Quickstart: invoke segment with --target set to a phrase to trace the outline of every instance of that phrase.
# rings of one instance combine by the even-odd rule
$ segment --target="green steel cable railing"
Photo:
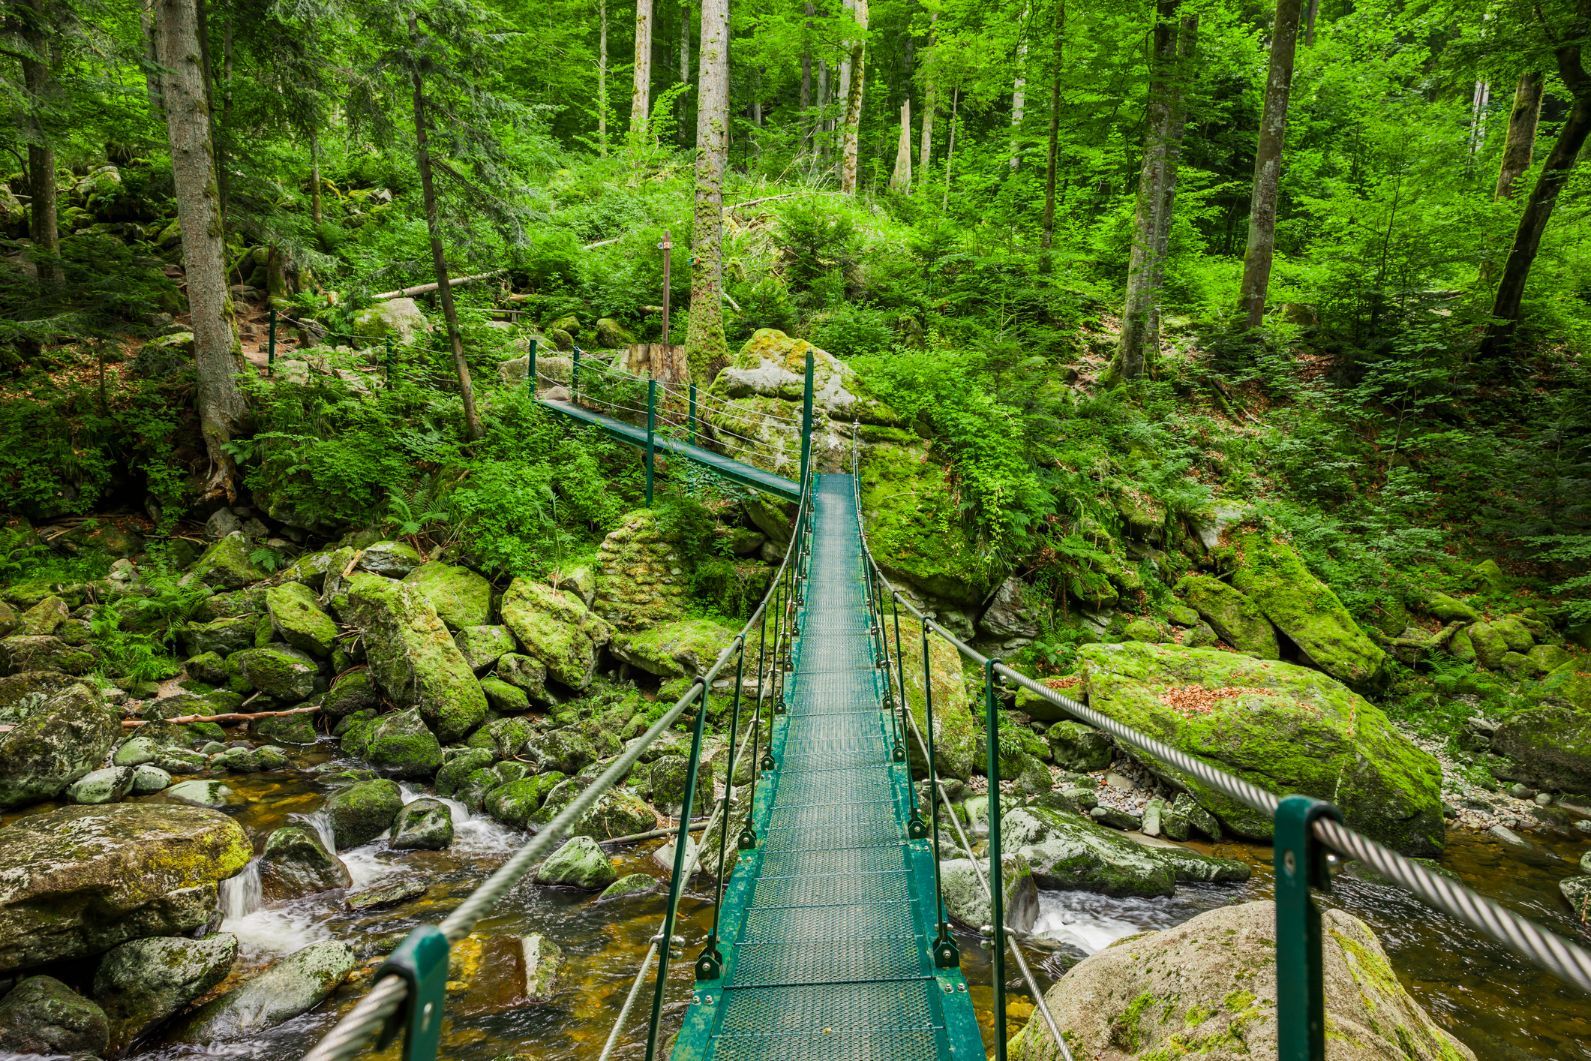
[[[810,476],[805,478],[791,542],[772,586],[742,629],[684,695],[549,822],[439,924],[414,929],[377,971],[372,989],[304,1056],[306,1061],[350,1061],[379,1041],[384,1044],[403,1033],[405,1061],[430,1061],[439,1055],[449,949],[472,933],[479,921],[550,852],[551,848],[599,799],[621,782],[648,748],[680,719],[694,702],[701,701],[695,720],[669,894],[661,940],[670,942],[683,888],[693,804],[700,766],[709,690],[733,657],[743,661],[747,632],[762,622],[779,586],[785,587],[785,602],[788,594],[810,525]],[[660,946],[646,1057],[655,1057],[671,947]]]
[[[932,632],[983,671],[989,781],[991,903],[1004,892],[999,843],[998,722],[997,682],[1018,686],[1062,709],[1072,717],[1272,818],[1275,823],[1274,858],[1276,876],[1278,1051],[1283,1061],[1322,1061],[1325,1057],[1325,1017],[1323,993],[1320,918],[1312,893],[1329,889],[1328,854],[1364,863],[1436,909],[1459,920],[1538,967],[1591,994],[1591,951],[1346,827],[1332,804],[1303,795],[1279,796],[1142,733],[1097,710],[1069,698],[969,646],[910,602],[886,577],[867,544],[864,527],[863,550],[875,580],[911,615]],[[1012,947],[1062,1055],[1070,1055],[1019,950]],[[1005,986],[997,965],[994,978],[996,1021],[1003,1021]],[[1006,929],[994,915],[994,954],[1002,954]],[[860,455],[853,449],[853,470],[860,493]],[[997,1057],[1005,1058],[1004,1038],[996,1044]]]

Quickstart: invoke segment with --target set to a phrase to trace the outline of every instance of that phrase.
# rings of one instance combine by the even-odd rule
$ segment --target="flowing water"
[[[600,906],[587,894],[526,883],[511,893],[475,935],[454,951],[443,1056],[461,1059],[587,1059],[597,1056],[662,916],[663,892]],[[416,925],[439,920],[522,843],[524,836],[452,802],[457,840],[444,852],[397,852],[380,841],[340,853],[359,888],[398,875],[430,885],[424,898],[392,909],[358,913],[347,910],[340,892],[272,905],[262,903],[256,864],[222,886],[223,929],[239,936],[240,957],[226,986],[309,942],[331,938],[347,941],[366,964],[330,1004],[249,1041],[198,1048],[147,1043],[133,1056],[159,1061],[187,1058],[288,1058],[300,1056],[362,994],[379,959]],[[1487,1059],[1528,1058],[1591,1059],[1591,1001],[1394,888],[1344,874],[1327,901],[1366,920],[1380,937],[1405,985],[1439,1022]],[[1030,953],[1046,986],[1077,960],[1129,934],[1171,926],[1219,905],[1270,896],[1269,850],[1226,843],[1205,850],[1253,863],[1256,875],[1247,884],[1186,886],[1164,899],[1109,898],[1088,893],[1044,892]],[[1585,841],[1534,839],[1527,851],[1474,834],[1451,834],[1443,864],[1480,891],[1566,935],[1575,930],[1556,883],[1572,873]],[[299,770],[232,778],[233,812],[259,848],[270,830],[293,821],[316,829],[331,847],[330,829],[320,807],[337,767],[322,750],[302,753]],[[544,933],[564,949],[567,964],[556,1000],[542,1006],[525,1002],[519,938],[531,932]],[[671,977],[671,1000],[688,998],[694,952],[707,929],[711,897],[703,890],[682,903],[683,933],[689,942]],[[964,962],[987,1033],[991,993],[986,952],[973,935],[962,935]],[[617,1057],[641,1057],[651,994],[649,979]],[[656,843],[618,851],[619,871],[663,873],[653,859]],[[1013,995],[1008,1006],[1013,1030],[1032,1013],[1031,999]],[[424,794],[405,785],[405,801]],[[396,1058],[395,1046],[378,1056]]]

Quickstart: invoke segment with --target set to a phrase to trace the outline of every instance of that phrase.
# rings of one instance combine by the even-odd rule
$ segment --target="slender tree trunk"
[[[1318,14],[1319,0],[1308,0],[1304,20],[1305,46],[1311,48],[1315,45],[1315,33]]]
[[[912,181],[912,158],[910,105],[909,98],[902,103],[901,112],[901,122],[895,164],[890,184],[891,191],[903,194],[910,194]]]
[[[311,203],[312,219],[315,225],[320,226],[323,220],[322,181],[320,159],[320,148],[318,132],[318,120],[310,129],[311,177]]]
[[[1529,170],[1533,160],[1533,150],[1544,85],[1544,77],[1539,71],[1522,74],[1517,87],[1511,112],[1494,194],[1495,199],[1510,199],[1514,197],[1518,179]]]
[[[1300,0],[1278,0],[1255,165],[1248,238],[1240,296],[1240,309],[1247,329],[1257,328],[1263,323],[1266,300],[1275,251],[1275,231],[1286,124],[1300,15]]]
[[[937,88],[932,70],[925,58],[924,91],[924,99],[920,134],[919,165],[922,186],[926,188],[931,157],[934,118],[937,105]],[[930,14],[927,48],[930,52],[934,46],[935,28],[939,13],[933,10]]]
[[[1058,168],[1058,142],[1061,96],[1061,81],[1064,64],[1065,14],[1065,0],[1057,0],[1053,33],[1053,64],[1048,119],[1044,208],[1042,223],[1042,248],[1046,252],[1040,262],[1047,272],[1049,267],[1049,252],[1053,244]]]
[[[1162,308],[1160,294],[1164,286],[1165,263],[1168,259],[1180,160],[1186,127],[1185,92],[1191,77],[1197,44],[1199,20],[1197,14],[1186,14],[1180,20],[1178,43],[1178,61],[1174,72],[1168,152],[1167,178],[1161,188],[1161,201],[1155,220],[1156,227],[1152,287],[1155,294],[1151,310],[1152,354],[1158,351],[1161,329]]]
[[[27,183],[30,200],[28,221],[38,278],[42,285],[52,288],[58,286],[62,278],[59,266],[59,238],[57,208],[57,169],[53,144],[38,115],[47,105],[54,88],[54,49],[48,30],[47,0],[29,0],[29,25],[24,39],[37,57],[21,61],[29,114],[28,119]]]
[[[167,128],[182,244],[186,288],[197,369],[197,405],[211,469],[206,491],[210,496],[236,497],[236,469],[226,447],[246,411],[236,377],[241,368],[233,333],[207,93],[208,73],[202,62],[198,36],[199,14],[195,0],[154,0],[154,43]]]
[[[1490,83],[1483,80],[1476,80],[1472,94],[1471,117],[1468,144],[1470,160],[1466,169],[1472,168],[1474,158],[1484,147],[1486,135],[1485,114],[1490,102]]]
[[[1026,67],[1029,47],[1027,33],[1031,10],[1030,4],[1024,4],[1020,19],[1019,38],[1016,50],[1011,112],[1011,151],[1010,166],[1014,171],[1020,167],[1020,131],[1025,113]]]
[[[799,105],[801,115],[803,147],[810,151],[812,139],[812,122],[811,118],[813,62],[811,43],[811,35],[813,27],[812,18],[815,13],[815,0],[806,0],[803,10],[805,15],[802,45]]]
[[[632,138],[639,139],[644,135],[649,121],[650,99],[653,0],[636,0],[636,15],[632,99],[629,130]]]
[[[942,210],[948,209],[948,201],[952,185],[953,169],[953,162],[959,103],[959,86],[953,88],[952,97],[952,105],[947,142],[946,165],[944,192],[942,203]]]
[[[846,104],[840,189],[843,194],[854,194],[857,186],[858,166],[859,132],[864,95],[865,75],[865,41],[869,15],[868,0],[850,0],[859,33],[850,44],[850,81],[846,95]]]
[[[702,0],[701,33],[699,51],[696,179],[692,253],[691,296],[686,345],[687,358],[694,376],[701,378],[728,355],[723,320],[722,237],[723,218],[722,185],[728,150],[729,94],[729,0]]]
[[[146,86],[151,103],[157,114],[163,114],[164,107],[160,89],[159,64],[156,58],[155,31],[155,7],[157,0],[140,0],[139,11],[141,34],[141,49],[144,62]]]
[[[1133,243],[1131,249],[1120,348],[1110,373],[1112,379],[1130,379],[1148,374],[1159,346],[1159,300],[1163,269],[1163,240],[1169,232],[1168,214],[1175,185],[1180,111],[1179,30],[1180,0],[1157,0],[1150,73],[1145,141],[1137,199]]]
[[[681,83],[689,83],[691,75],[692,10],[690,0],[681,0],[681,23],[679,45],[679,77]],[[689,113],[689,98],[683,94],[678,98],[679,112],[679,130],[677,134],[683,143],[684,130],[687,128],[686,119]]]
[[[230,17],[225,22],[222,35],[222,62],[219,76],[220,105],[217,111],[217,123],[215,133],[218,190],[224,219],[228,211],[230,203],[230,177],[226,161],[230,158],[232,103],[233,42],[232,23]]]
[[[425,215],[437,289],[460,388],[467,437],[471,440],[480,439],[482,432],[475,404],[470,370],[465,356],[443,243],[429,142],[428,118],[424,85],[420,71],[417,66],[411,72],[417,167],[419,171]],[[411,37],[418,40],[417,18],[411,13],[408,18]]]
[[[598,136],[599,156],[606,157],[608,153],[608,113],[609,109],[608,80],[609,55],[608,50],[608,7],[607,0],[598,0],[599,28],[598,73]]]
[[[829,96],[829,63],[825,60],[819,60],[818,65],[816,92],[817,119],[815,125],[816,153],[820,161],[827,160],[830,146],[828,134],[829,124],[827,114],[830,103]]]

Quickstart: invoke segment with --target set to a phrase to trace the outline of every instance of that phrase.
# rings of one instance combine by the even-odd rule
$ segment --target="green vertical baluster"
[[[402,1061],[435,1061],[438,1055],[448,975],[449,943],[441,928],[435,925],[422,925],[411,932],[393,951],[376,972],[372,984],[391,976],[403,979],[409,987],[401,1012],[383,1029],[377,1048],[386,1048],[401,1029],[404,1035]]]
[[[691,751],[688,761],[680,820],[675,842],[669,892],[659,950],[659,962],[645,1056],[648,1061],[655,1059],[659,1039],[661,1014],[665,996],[678,903],[686,882],[682,880],[687,854],[692,807],[699,769],[702,743],[708,711],[708,690],[704,681],[698,677],[696,685],[700,690],[700,700],[693,732]]]
[[[693,381],[688,387],[688,411],[687,428],[689,444],[694,445],[696,441],[697,395],[697,386]]]
[[[958,968],[960,960],[959,948],[950,929],[942,894],[940,859],[939,815],[936,803],[938,788],[933,709],[930,647],[927,622],[922,625],[922,648],[925,709],[925,729],[930,787],[929,796],[935,890],[935,914],[938,925],[938,933],[932,947],[936,968]]]
[[[725,878],[724,868],[727,856],[727,836],[730,820],[736,761],[735,755],[737,744],[745,643],[744,636],[740,634],[737,639],[736,674],[731,710],[731,728],[729,736],[726,778],[721,804],[722,818],[720,829],[717,878],[711,928],[705,945],[696,962],[695,970],[698,981],[717,980],[723,975],[723,956],[718,944],[718,933]]]
[[[582,350],[576,345],[572,352],[571,375],[571,403],[577,405],[579,401],[579,373]]]
[[[803,399],[802,430],[800,469],[800,482],[804,492],[806,488],[810,461],[814,387],[814,353],[809,349],[806,354]]]
[[[757,837],[751,815],[756,805],[756,788],[759,775],[763,767],[760,753],[761,725],[764,690],[765,653],[768,615],[765,608],[759,619],[759,639],[757,659],[756,699],[752,722],[753,730],[753,746],[751,759],[753,766],[747,804],[748,814],[745,823],[737,841],[737,846],[742,850],[751,850],[756,846]]]
[[[988,784],[988,814],[992,935],[991,965],[994,994],[995,1056],[998,1061],[1005,1061],[1007,1054],[1006,1042],[1005,935],[1003,904],[1003,869],[1000,815],[1000,774],[998,728],[998,708],[995,690],[994,658],[985,661],[984,676],[986,720],[986,747]]]
[[[1325,1061],[1325,1027],[1320,914],[1311,896],[1311,889],[1329,890],[1330,880],[1325,848],[1314,840],[1313,823],[1322,818],[1341,820],[1340,812],[1332,804],[1296,794],[1282,799],[1276,811],[1274,837],[1278,1038],[1278,1057],[1283,1061]]]
[[[277,321],[278,317],[276,308],[273,304],[269,309],[268,324],[267,357],[267,377],[274,377],[274,362],[276,357],[277,339]]]
[[[647,508],[653,505],[655,470],[655,433],[657,381],[653,378],[649,378],[647,392],[646,440],[645,461],[645,501]]]
[[[530,394],[533,400],[538,392],[537,358],[538,350],[538,341],[536,337],[529,338],[527,368],[527,383]]]
[[[779,680],[783,609],[782,604],[784,581],[782,575],[774,585],[773,598],[774,628],[772,666],[768,679],[769,691],[776,707],[768,712],[768,732],[766,748],[760,761],[761,768],[765,770],[773,770],[777,764],[772,754],[774,718],[779,697],[782,695]]]
[[[894,631],[897,693],[900,701],[900,727],[904,744],[910,734],[909,709],[904,681],[904,664],[900,638],[899,610],[900,596],[896,590],[892,595],[892,607]],[[911,839],[921,839],[927,836],[927,828],[918,811],[916,792],[908,757],[903,746],[901,761],[907,764],[905,768],[909,804],[908,835]]]

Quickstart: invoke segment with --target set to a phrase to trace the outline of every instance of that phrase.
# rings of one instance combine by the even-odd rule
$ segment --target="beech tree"
[[[859,141],[864,96],[866,40],[869,16],[868,0],[846,0],[855,26],[848,28],[848,77],[842,73],[842,85],[845,103],[841,160],[840,191],[846,194],[854,194],[857,186]]]
[[[723,178],[728,156],[729,97],[729,0],[701,0],[695,181],[695,202],[692,245],[691,296],[686,345],[687,358],[694,375],[705,376],[710,367],[728,354],[723,319],[722,231],[723,227]]]
[[[16,5],[14,16],[24,50],[20,59],[27,110],[27,176],[29,235],[39,279],[46,287],[58,284],[61,278],[57,261],[60,249],[57,210],[57,175],[53,136],[43,115],[49,110],[54,89],[55,41],[48,0],[23,0]]]
[[[1240,297],[1240,308],[1246,328],[1253,329],[1263,323],[1269,281],[1273,265],[1280,176],[1290,91],[1301,11],[1301,0],[1278,0],[1273,31],[1268,71],[1255,164],[1248,238]]]
[[[1539,71],[1528,71],[1520,77],[1510,112],[1504,148],[1502,152],[1494,195],[1498,199],[1514,198],[1517,181],[1527,172],[1533,162],[1534,142],[1541,106],[1545,79]]]
[[[635,21],[633,81],[629,129],[632,138],[638,138],[644,134],[649,121],[653,16],[653,0],[637,0]]]

